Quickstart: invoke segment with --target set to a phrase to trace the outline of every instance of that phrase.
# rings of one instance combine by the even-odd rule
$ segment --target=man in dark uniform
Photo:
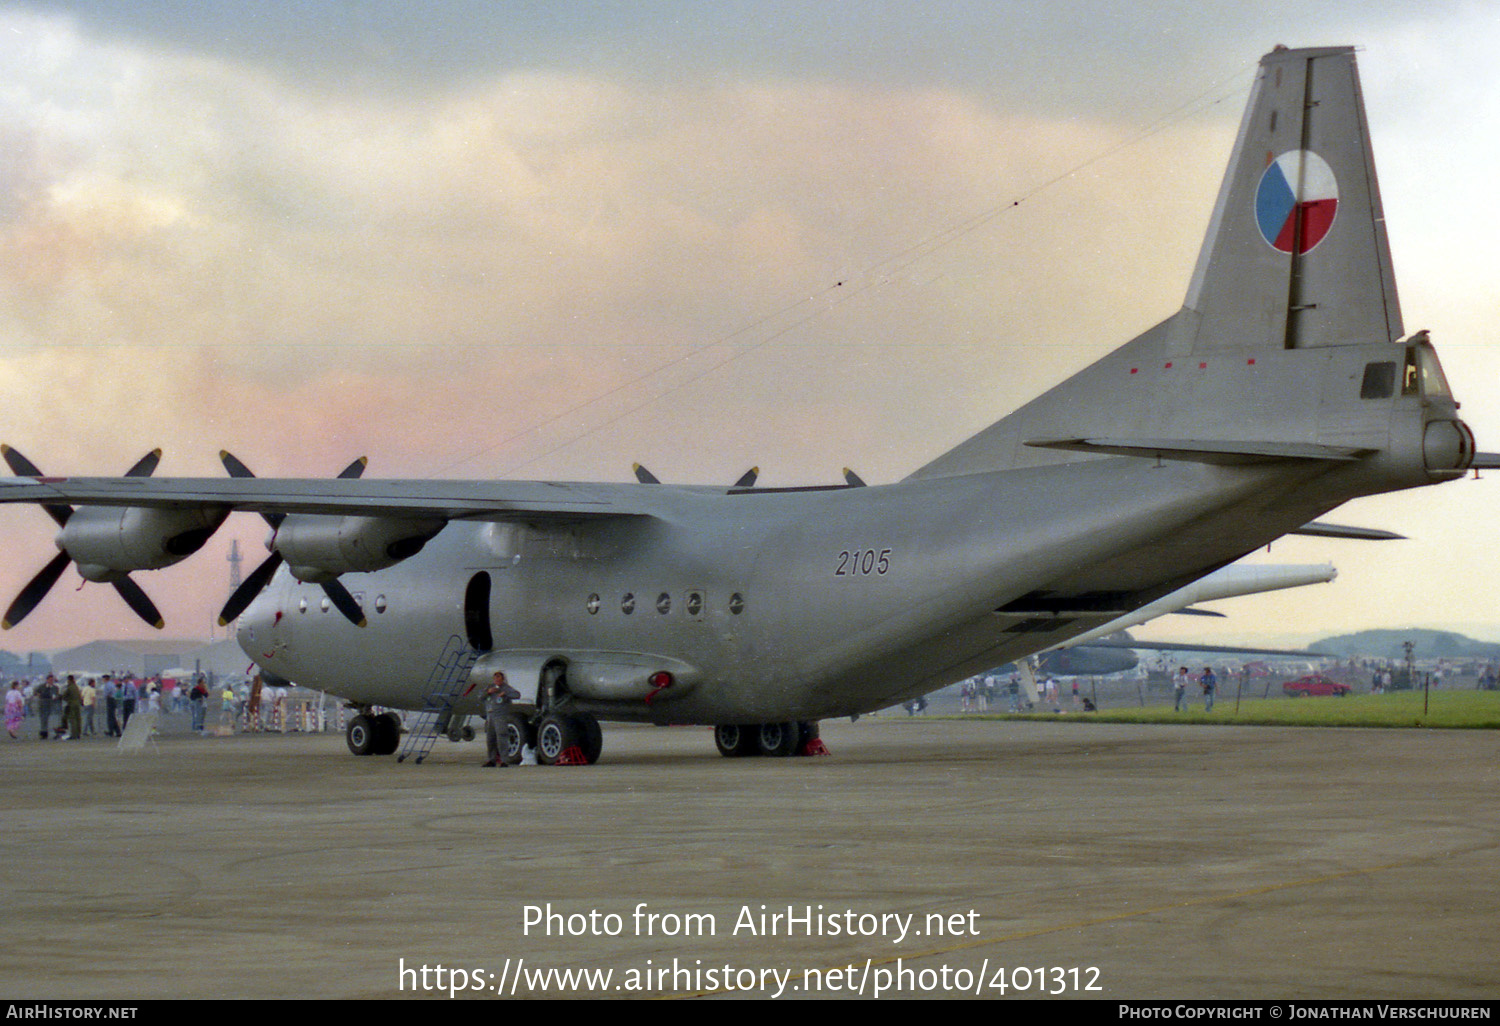
[[[39,737],[43,739],[48,738],[51,719],[55,709],[61,697],[59,688],[54,675],[49,673],[44,681],[37,689],[36,693],[40,724]]]
[[[61,728],[58,734],[59,739],[82,738],[82,693],[73,674],[66,677],[66,684],[61,693],[61,701],[63,706],[61,718]]]
[[[102,691],[104,698],[106,710],[106,737],[120,737],[122,732],[118,721],[119,701],[117,686],[113,679],[111,674],[105,674],[103,678]]]
[[[521,696],[519,692],[509,686],[503,672],[496,671],[491,684],[484,693],[485,726],[488,758],[483,766],[503,768],[505,764],[501,743],[509,724],[511,702]]]

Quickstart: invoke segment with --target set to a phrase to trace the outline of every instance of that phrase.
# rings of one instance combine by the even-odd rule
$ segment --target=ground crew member
[[[510,720],[511,702],[520,697],[520,693],[509,685],[503,672],[497,671],[484,695],[485,726],[488,758],[483,766],[504,768],[504,754],[501,749],[501,739],[505,736]]]

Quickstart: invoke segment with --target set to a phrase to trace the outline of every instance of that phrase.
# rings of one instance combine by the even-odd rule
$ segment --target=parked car
[[[1289,697],[1318,696],[1342,696],[1348,694],[1351,690],[1350,686],[1319,674],[1312,674],[1282,683],[1282,690]]]

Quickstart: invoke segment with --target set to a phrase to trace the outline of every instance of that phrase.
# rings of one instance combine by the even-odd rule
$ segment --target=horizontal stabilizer
[[[1176,439],[1064,438],[1060,439],[1029,439],[1023,443],[1031,447],[1214,464],[1234,465],[1287,459],[1353,462],[1374,450],[1362,448],[1305,443],[1262,441],[1219,441]]]
[[[1288,533],[1296,535],[1357,540],[1405,540],[1405,536],[1385,530],[1335,524],[1318,521],[1312,521]]]
[[[1189,607],[1173,611],[1174,615],[1185,615],[1205,617],[1223,618],[1227,618],[1227,614],[1211,610]]]
[[[1477,470],[1500,469],[1500,453],[1476,453],[1473,458],[1471,468]]]
[[[1276,656],[1318,659],[1332,659],[1328,654],[1304,650],[1273,649],[1245,646],[1145,641],[1137,639],[1095,640],[1088,642],[1089,648],[1113,648],[1169,652],[1207,652],[1233,654]]]

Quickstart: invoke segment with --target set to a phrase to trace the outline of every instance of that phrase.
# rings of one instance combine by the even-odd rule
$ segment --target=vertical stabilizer
[[[1192,352],[1265,347],[1287,349],[1393,341],[1403,334],[1386,232],[1352,47],[1290,50],[1279,47],[1264,58],[1184,305],[1199,317]]]
[[[942,476],[1065,462],[1086,453],[1212,460],[1291,458],[1378,451],[1389,446],[1397,360],[1415,368],[1421,353],[1393,354],[1391,344],[1404,335],[1353,48],[1276,48],[1262,61],[1183,307],[1169,318],[917,471],[915,477]],[[1417,394],[1408,372],[1401,395]]]

